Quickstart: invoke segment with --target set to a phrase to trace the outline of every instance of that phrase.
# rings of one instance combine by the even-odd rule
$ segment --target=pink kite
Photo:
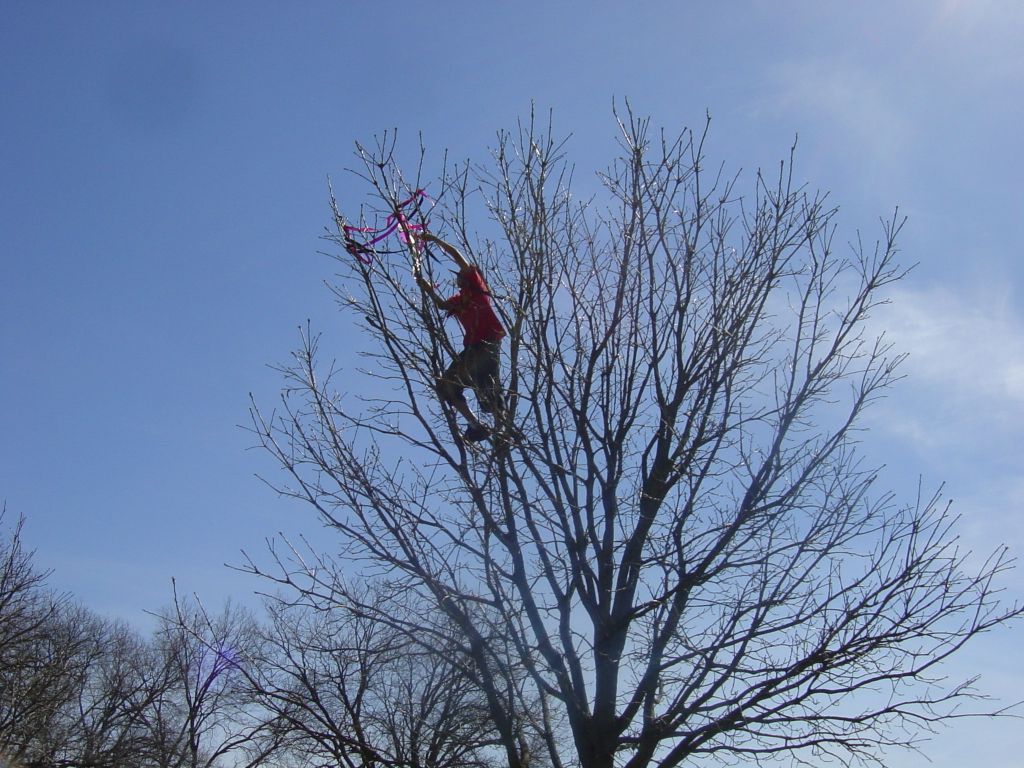
[[[372,262],[372,256],[377,252],[373,246],[398,230],[400,240],[407,246],[416,246],[416,232],[424,229],[424,225],[411,223],[403,211],[405,207],[426,197],[424,189],[417,189],[408,199],[398,203],[394,214],[388,216],[384,228],[380,230],[368,227],[355,227],[344,224],[343,228],[347,251],[358,258],[363,263],[369,266]],[[360,242],[352,237],[353,233],[368,234],[374,236],[366,242]]]

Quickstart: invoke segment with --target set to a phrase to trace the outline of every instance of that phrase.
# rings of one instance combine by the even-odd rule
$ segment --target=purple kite
[[[416,246],[416,232],[424,229],[424,225],[411,223],[406,216],[403,209],[409,205],[426,197],[425,190],[418,189],[407,199],[397,204],[394,214],[387,216],[384,229],[377,229],[366,227],[343,226],[346,250],[366,265],[372,264],[372,257],[376,252],[374,245],[384,240],[397,230],[402,243],[407,246]],[[354,233],[374,235],[371,239],[361,242],[352,237]]]

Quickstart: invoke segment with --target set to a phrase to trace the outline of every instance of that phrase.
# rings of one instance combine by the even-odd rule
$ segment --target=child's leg
[[[490,342],[479,346],[472,358],[466,362],[481,409],[493,415],[496,423],[504,409],[503,395],[500,380],[500,345],[496,342]]]
[[[449,366],[436,383],[436,387],[440,400],[456,409],[466,420],[470,427],[483,428],[482,424],[469,406],[464,394],[465,387],[471,383],[471,378],[467,365],[469,357],[468,350],[464,350]]]

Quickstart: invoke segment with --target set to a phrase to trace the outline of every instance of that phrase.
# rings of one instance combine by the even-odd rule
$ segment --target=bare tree
[[[160,623],[154,642],[160,669],[159,694],[147,706],[147,731],[145,736],[152,764],[161,768],[212,768],[223,765],[246,767],[261,765],[278,748],[279,738],[272,719],[255,703],[242,664],[258,655],[258,635],[253,617],[246,611],[228,604],[216,615],[210,615],[196,599],[180,598],[175,591],[173,608],[158,616]]]
[[[394,624],[385,624],[343,607],[267,600],[268,623],[264,629],[263,655],[252,663],[251,681],[258,700],[285,725],[289,751],[305,756],[312,764],[337,765],[359,768],[374,766],[401,766],[405,768],[469,768],[486,765],[489,748],[497,743],[484,702],[472,682],[453,664],[442,664]]]
[[[60,625],[51,625],[52,636],[75,638],[74,644],[64,641],[63,645],[74,649],[74,653],[62,669],[62,682],[65,695],[48,726],[43,741],[49,746],[45,752],[38,752],[23,765],[50,768],[116,768],[127,765],[146,765],[150,754],[146,737],[149,709],[166,691],[168,680],[160,674],[150,646],[132,628],[103,619],[81,606],[73,606],[63,612]],[[52,632],[62,626],[64,631]]]
[[[32,553],[23,550],[21,535],[24,520],[18,521],[3,549],[0,582],[0,752],[26,768],[58,768],[74,766],[101,768],[143,764],[145,753],[140,740],[146,709],[156,692],[149,672],[147,647],[136,633],[124,626],[104,620],[64,595],[54,593],[46,584],[46,574],[32,565]]]
[[[356,608],[430,647],[447,648],[440,627],[455,626],[459,653],[449,655],[474,675],[511,768],[538,762],[532,744],[545,744],[550,762],[591,768],[673,766],[702,759],[873,759],[955,715],[974,694],[971,684],[943,685],[937,666],[975,636],[1021,615],[1019,606],[1000,606],[994,581],[1010,563],[1003,549],[973,572],[958,551],[950,512],[936,495],[902,503],[876,487],[876,471],[857,454],[857,431],[862,412],[896,380],[901,355],[865,332],[865,320],[905,272],[895,261],[901,218],[885,220],[877,244],[836,244],[836,210],[826,198],[794,182],[791,156],[773,176],[757,174],[749,191],[706,159],[704,134],[665,135],[629,113],[621,122],[621,155],[601,177],[605,196],[582,202],[573,196],[562,144],[532,123],[501,137],[488,166],[445,170],[418,222],[444,234],[483,268],[508,328],[506,409],[493,442],[481,449],[460,442],[455,418],[440,406],[432,388],[452,351],[435,308],[415,285],[410,266],[433,281],[436,264],[414,242],[408,254],[340,253],[339,301],[367,329],[363,398],[340,393],[359,386],[350,367],[343,385],[319,358],[319,337],[305,333],[276,415],[253,409],[254,431],[290,477],[278,490],[310,503],[337,538],[338,557],[326,545],[255,570],[313,599]],[[373,227],[423,182],[401,176],[388,138],[372,149],[359,148],[360,178],[371,195],[361,222]],[[365,600],[349,586],[359,567],[390,580],[394,599]],[[468,229],[482,201],[492,226],[479,238]],[[410,600],[431,608],[408,614]]]
[[[32,553],[24,549],[22,539],[24,519],[20,518],[0,548],[0,754],[28,765],[45,763],[66,745],[65,707],[74,697],[80,682],[81,655],[89,641],[85,633],[75,620],[80,611],[65,596],[54,593],[46,584],[47,572],[39,570],[32,562]]]
[[[88,639],[81,657],[77,695],[66,708],[69,737],[58,764],[69,766],[91,766],[95,768],[116,768],[127,765],[143,765],[147,756],[145,738],[148,709],[163,692],[167,681],[154,670],[152,649],[132,628],[87,614],[79,621]]]

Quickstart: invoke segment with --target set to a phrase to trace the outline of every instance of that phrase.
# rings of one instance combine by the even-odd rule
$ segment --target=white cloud
[[[981,415],[998,416],[1001,424],[1007,419],[1024,420],[1024,321],[1016,311],[1009,291],[1004,284],[980,289],[967,289],[957,292],[942,287],[923,291],[899,290],[892,296],[892,304],[880,313],[877,321],[899,348],[910,355],[906,365],[911,388],[930,390],[933,396],[944,399],[958,406],[970,406]]]
[[[1024,479],[1018,475],[1005,475],[992,478],[960,495],[954,496],[953,512],[963,515],[958,530],[965,549],[973,553],[975,562],[987,556],[1000,544],[1009,543],[1015,556],[1020,557],[1024,546],[1024,517],[1019,512],[1024,509]],[[1012,574],[1003,579],[1004,586],[1014,585],[1018,595],[1024,587],[1024,570],[1017,568]]]
[[[1002,0],[945,0],[934,9],[934,15],[927,29],[926,41],[939,57],[944,56],[955,61],[965,68],[969,68],[974,79],[1004,81],[1008,78],[1017,79],[1024,70],[1024,47],[1020,45],[1021,34],[1024,29],[1024,4]]]
[[[759,108],[777,115],[792,115],[799,126],[822,126],[813,129],[814,135],[834,135],[830,144],[838,153],[857,160],[862,169],[873,173],[883,168],[891,169],[901,156],[903,149],[913,138],[914,130],[888,80],[879,76],[876,70],[859,66],[838,59],[807,58],[788,62],[775,68],[769,75],[769,91]]]
[[[1024,399],[1024,317],[1014,300],[1009,281],[987,275],[984,283],[960,286],[956,291],[943,287],[897,290],[891,304],[871,318],[871,333],[884,332],[898,350],[910,353],[902,371],[907,377],[894,388],[892,395],[866,414],[873,432],[879,437],[894,476],[905,478],[923,474],[927,488],[946,480],[944,496],[953,500],[953,513],[963,516],[957,529],[963,549],[972,553],[968,563],[978,567],[1000,544],[1007,544],[1018,558],[1024,551]],[[1002,577],[1001,583],[1019,595],[1024,583],[1024,569]]]
[[[1024,319],[1015,306],[1005,282],[992,281],[989,288],[902,290],[895,293],[892,304],[874,315],[870,332],[884,332],[897,350],[909,353],[901,372],[906,375],[884,400],[868,411],[866,424],[879,439],[889,462],[904,470],[950,481],[950,489],[974,507],[1018,511],[1024,503],[1024,482],[1014,485],[1024,463]],[[1007,508],[1008,499],[1016,500]]]
[[[805,137],[800,158],[817,162],[836,173],[829,186],[848,189],[842,200],[849,204],[851,187],[882,191],[882,200],[921,201],[920,185],[947,178],[950,165],[961,160],[979,162],[977,140],[996,131],[999,126],[1019,123],[1021,85],[1024,80],[1024,4],[989,0],[920,0],[894,6],[886,24],[868,9],[852,5],[843,12],[823,11],[812,20],[821,27],[820,38],[806,45],[793,46],[785,58],[768,63],[752,109],[754,120],[788,125]]]

